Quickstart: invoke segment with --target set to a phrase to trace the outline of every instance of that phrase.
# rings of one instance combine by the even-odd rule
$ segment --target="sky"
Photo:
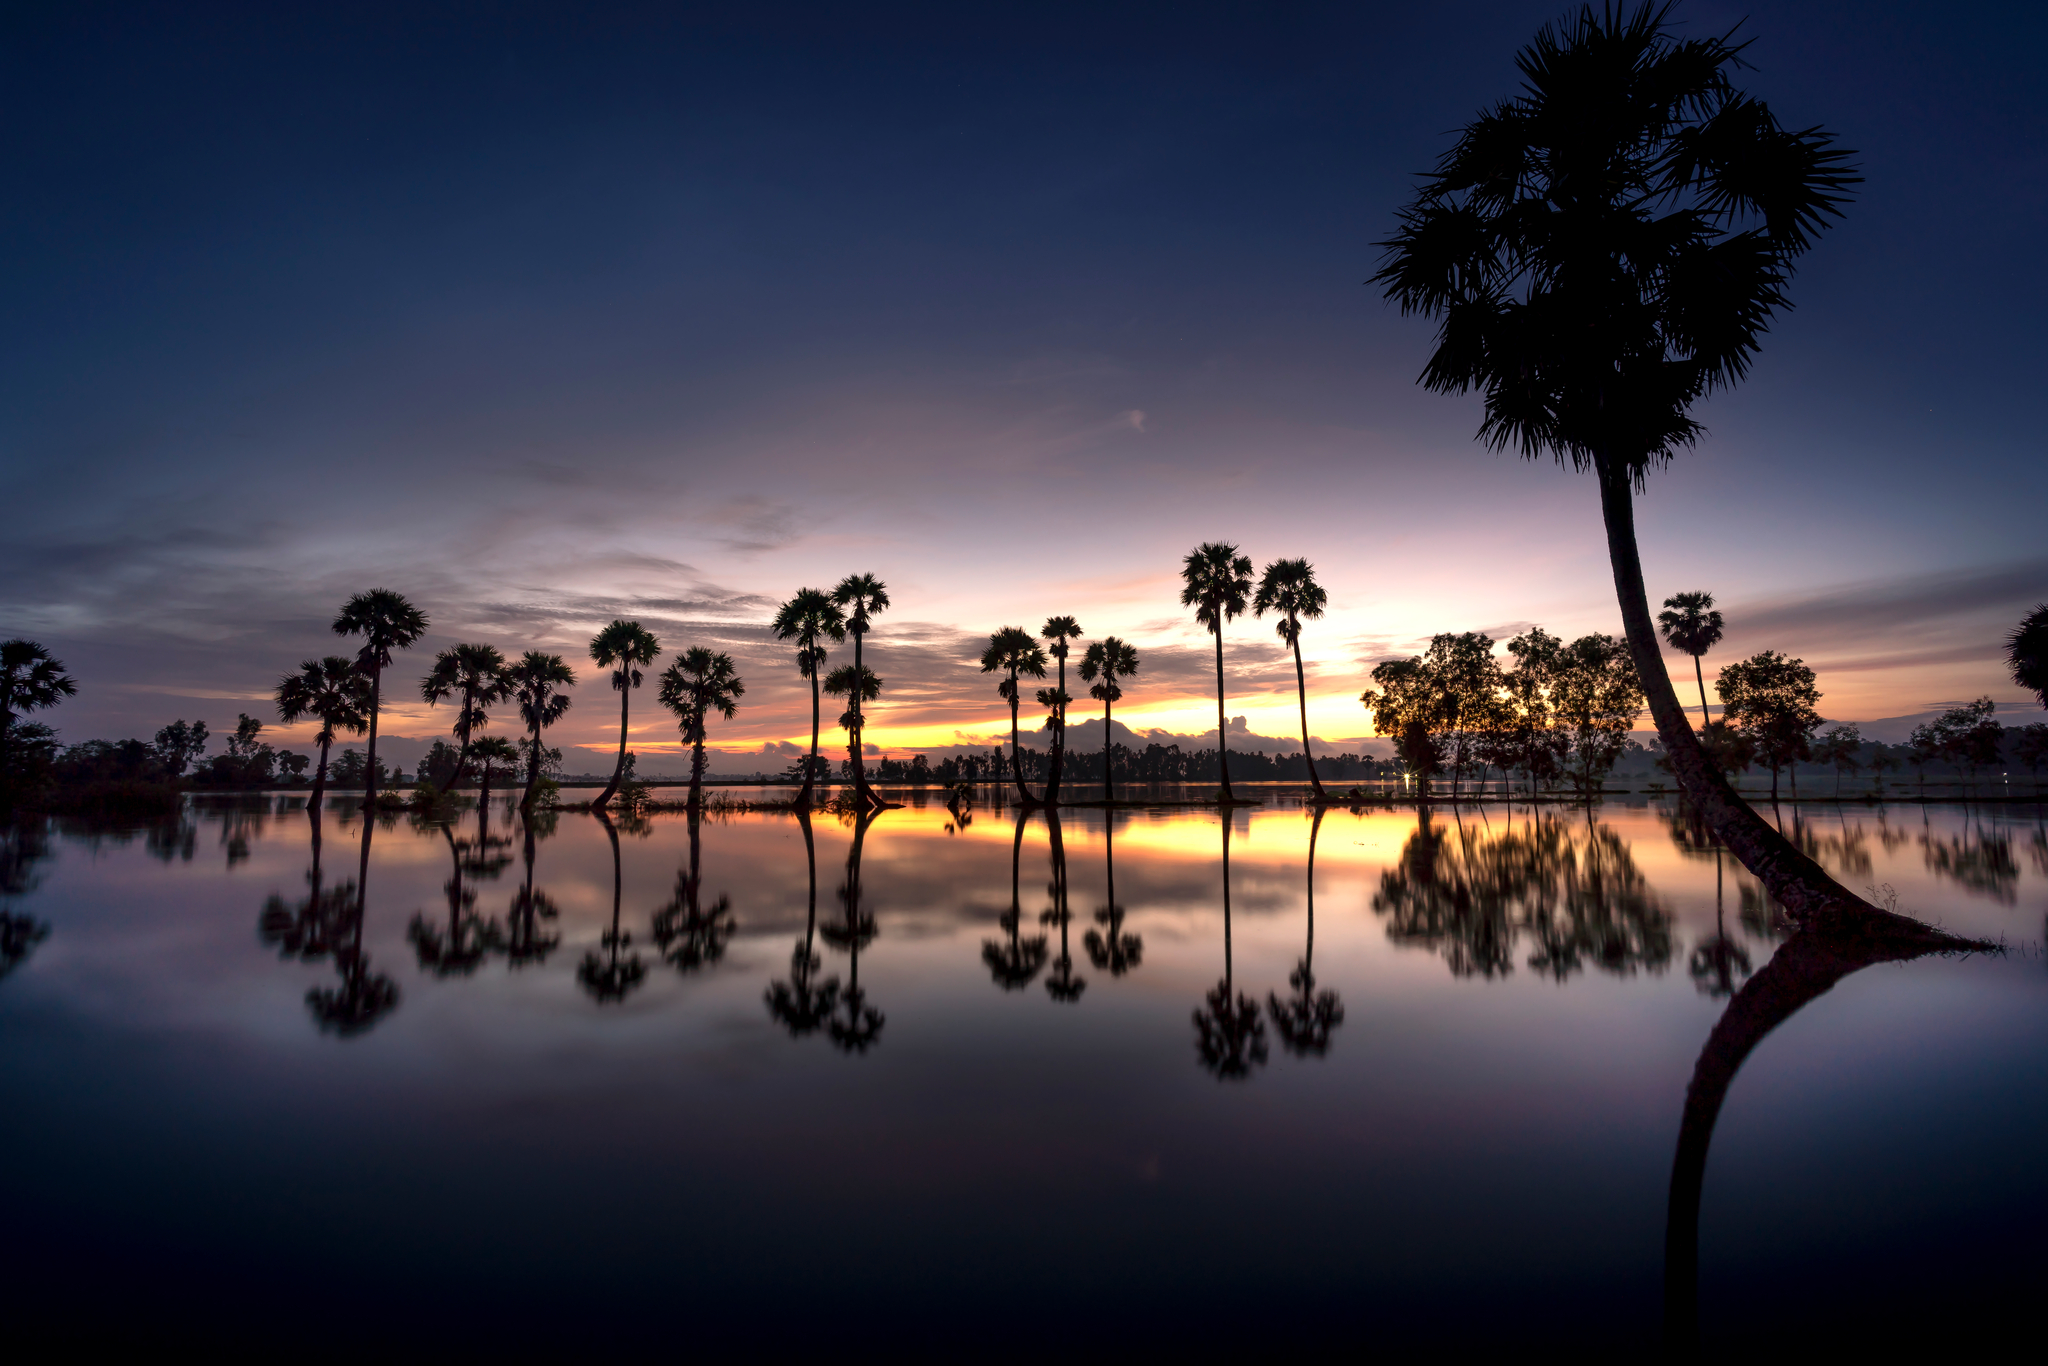
[[[383,731],[425,743],[453,719],[413,698],[434,651],[462,640],[558,651],[580,668],[575,708],[550,737],[601,770],[617,740],[617,703],[586,643],[611,618],[637,617],[674,653],[697,643],[732,652],[748,685],[738,717],[712,732],[729,772],[809,741],[808,689],[765,623],[792,591],[871,571],[890,585],[866,658],[887,683],[866,738],[884,753],[994,743],[1008,715],[975,661],[990,631],[1064,613],[1141,651],[1118,721],[1196,738],[1216,725],[1210,646],[1177,600],[1179,559],[1202,540],[1314,562],[1332,605],[1302,636],[1317,752],[1360,748],[1368,671],[1443,632],[1618,631],[1593,482],[1477,443],[1478,400],[1426,394],[1416,383],[1432,334],[1366,285],[1398,207],[1462,122],[1515,90],[1514,54],[1561,4],[1460,5],[398,6],[15,6],[0,24],[0,489],[0,632],[46,642],[81,685],[51,720],[67,740],[147,734],[177,716],[228,729],[305,656],[352,651],[327,625],[350,592],[389,586],[430,614]],[[1831,720],[1901,718],[1981,695],[2039,716],[1997,662],[2001,637],[2048,589],[2041,395],[2048,174],[2039,6],[1687,3],[1682,25],[1751,36],[1745,84],[1792,126],[1823,124],[1859,154],[1859,198],[1803,264],[1748,382],[1695,410],[1709,431],[1639,498],[1639,536],[1651,595],[1712,590],[1730,625],[1706,669],[1770,648],[1814,664]],[[1243,735],[1296,734],[1293,668],[1266,620],[1227,628],[1228,713]],[[633,742],[656,772],[678,736],[647,688],[634,698]]]

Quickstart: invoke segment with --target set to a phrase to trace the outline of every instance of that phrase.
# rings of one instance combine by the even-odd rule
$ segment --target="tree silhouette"
[[[373,972],[363,942],[367,895],[367,879],[374,828],[373,807],[365,805],[359,868],[353,908],[344,925],[328,927],[325,932],[339,979],[337,986],[309,988],[305,1001],[320,1031],[346,1038],[364,1034],[399,1005],[399,994],[395,984],[384,974]],[[317,817],[314,825],[317,845]]]
[[[1333,1031],[1343,1023],[1344,1013],[1340,999],[1334,991],[1317,991],[1312,969],[1314,924],[1314,861],[1318,832],[1326,810],[1318,805],[1313,812],[1307,866],[1307,935],[1303,957],[1288,979],[1295,992],[1285,1003],[1275,994],[1269,993],[1267,1011],[1284,1046],[1292,1054],[1303,1057],[1322,1056],[1328,1053]]]
[[[829,1038],[840,1051],[862,1054],[877,1045],[887,1017],[868,1002],[858,980],[859,951],[878,935],[877,921],[862,907],[861,861],[864,838],[877,813],[865,805],[859,805],[854,816],[854,834],[848,857],[846,880],[838,891],[842,918],[821,928],[820,934],[831,947],[851,954],[848,986],[838,994],[827,1028]]]
[[[1041,924],[1057,924],[1060,936],[1059,953],[1046,980],[1046,989],[1053,1000],[1065,1003],[1077,1003],[1086,987],[1086,981],[1076,976],[1069,946],[1069,924],[1072,919],[1068,894],[1067,865],[1057,808],[1049,805],[1047,811],[1052,879],[1047,892],[1053,904],[1040,917]]]
[[[506,671],[511,693],[528,732],[528,768],[520,808],[521,812],[530,812],[534,803],[542,764],[542,731],[561,719],[570,708],[573,698],[564,690],[576,684],[575,674],[560,655],[530,649]]]
[[[331,747],[338,729],[360,734],[366,730],[371,702],[369,680],[345,655],[304,660],[298,673],[285,675],[276,686],[275,701],[281,720],[288,725],[312,716],[322,723],[315,739],[320,751],[314,784],[308,799],[308,811],[319,809],[323,801]]]
[[[840,994],[837,977],[818,981],[823,959],[815,951],[817,923],[816,851],[809,810],[799,805],[795,813],[804,837],[808,874],[807,920],[804,936],[796,942],[791,955],[789,980],[772,982],[763,997],[772,1019],[784,1025],[792,1037],[804,1037],[825,1026],[831,1020]]]
[[[2007,638],[2007,655],[2012,679],[2016,684],[2033,692],[2044,708],[2048,708],[2048,602],[2038,606],[2020,621]]]
[[[823,689],[826,694],[849,698],[849,708],[839,717],[839,724],[847,731],[849,748],[848,770],[857,776],[861,773],[862,727],[865,721],[858,703],[877,699],[885,683],[863,665],[848,664],[832,671],[825,679]],[[856,788],[856,802],[860,801],[859,794],[865,788]]]
[[[560,945],[560,934],[548,932],[543,922],[551,924],[559,919],[559,909],[550,896],[535,887],[536,846],[541,835],[553,833],[558,816],[553,810],[537,813],[527,810],[522,817],[523,836],[522,843],[523,881],[509,908],[503,946],[509,967],[516,968],[541,964]]]
[[[1113,704],[1123,697],[1118,678],[1133,676],[1139,669],[1139,659],[1134,647],[1111,635],[1090,645],[1079,668],[1082,681],[1091,682],[1090,695],[1105,705],[1105,735],[1103,756],[1104,799],[1106,804],[1114,802],[1112,775],[1113,728],[1112,723]]]
[[[614,868],[613,911],[609,930],[600,934],[600,947],[604,952],[587,950],[577,969],[577,983],[601,1005],[621,1002],[645,980],[645,967],[637,953],[625,954],[631,943],[631,934],[621,929],[622,869],[617,829],[603,807],[594,807],[593,813],[605,830],[610,843]]]
[[[459,743],[454,769],[439,791],[444,795],[460,782],[472,757],[475,733],[489,725],[488,708],[506,700],[513,692],[504,657],[496,647],[484,644],[459,644],[439,652],[431,670],[421,681],[421,696],[432,706],[453,696],[459,699],[454,731]]]
[[[863,661],[864,638],[869,630],[872,616],[887,609],[890,604],[885,585],[873,574],[847,575],[832,591],[833,603],[843,609],[849,609],[846,628],[854,637],[855,656],[854,663],[855,677],[866,678]],[[857,801],[865,804],[876,801],[868,786],[861,752],[857,743],[852,758]],[[849,731],[857,736],[864,730],[861,703],[868,698],[856,692],[851,698],[851,710],[855,719]]]
[[[1724,720],[1739,731],[1759,760],[1769,766],[1772,772],[1771,801],[1777,802],[1779,769],[1811,757],[1810,737],[1823,720],[1816,709],[1820,696],[1813,670],[1798,659],[1789,659],[1776,651],[1764,651],[1748,659],[1724,667],[1715,687],[1722,700]]]
[[[1228,772],[1222,639],[1222,625],[1244,613],[1252,586],[1252,561],[1237,553],[1237,546],[1223,543],[1204,543],[1184,558],[1180,604],[1195,607],[1196,620],[1214,636],[1218,716],[1218,757],[1222,799],[1226,802],[1234,801]]]
[[[1006,991],[1023,990],[1045,965],[1047,954],[1047,936],[1021,937],[1022,918],[1020,883],[1021,843],[1029,812],[1021,808],[1016,816],[1013,840],[1012,900],[1009,908],[998,921],[1008,940],[984,940],[981,949],[982,959],[996,984]]]
[[[1275,632],[1291,650],[1296,670],[1304,755],[1316,803],[1328,801],[1314,764],[1306,712],[1305,676],[1299,642],[1301,620],[1321,619],[1327,603],[1327,593],[1315,579],[1312,565],[1305,558],[1276,560],[1265,567],[1253,604],[1254,615],[1262,617],[1269,611],[1280,613]]]
[[[1222,816],[1223,929],[1225,968],[1223,978],[1206,995],[1202,1004],[1191,1014],[1197,1035],[1197,1051],[1200,1064],[1220,1080],[1243,1080],[1268,1059],[1264,1024],[1257,1001],[1234,990],[1232,955],[1229,855],[1231,816],[1227,809]]]
[[[713,713],[731,721],[737,714],[737,698],[745,694],[745,685],[736,672],[732,656],[693,646],[666,670],[660,680],[659,701],[677,717],[684,741],[693,748],[688,806],[694,812],[701,809],[707,723]]]
[[[611,670],[610,682],[621,698],[620,739],[614,774],[592,804],[593,808],[604,808],[616,795],[625,775],[630,692],[643,683],[643,667],[652,663],[663,651],[658,639],[635,620],[616,619],[594,636],[589,647],[591,658],[599,667]]]
[[[809,806],[820,761],[819,749],[821,716],[820,695],[821,672],[828,656],[824,641],[843,642],[847,633],[845,614],[826,591],[804,587],[780,607],[772,625],[779,639],[797,641],[796,661],[800,676],[811,681],[813,706],[812,740],[801,789],[793,804],[802,807]]]
[[[51,856],[46,828],[43,822],[21,821],[0,825],[0,897],[13,898],[27,894],[41,881],[36,867]],[[51,926],[26,913],[9,910],[0,902],[0,980],[4,978],[25,961],[36,945],[48,936]]]
[[[991,634],[988,645],[979,660],[982,673],[1004,672],[1007,676],[999,682],[998,693],[1009,705],[1012,723],[1012,768],[1020,800],[1028,806],[1036,803],[1024,783],[1019,732],[1020,674],[1043,679],[1046,673],[1046,653],[1029,632],[1020,627],[1006,626]]]
[[[0,784],[7,783],[11,769],[11,747],[17,718],[30,712],[54,707],[65,697],[76,695],[76,683],[42,644],[17,637],[0,643]],[[4,788],[0,788],[0,797],[6,796]]]
[[[443,889],[449,913],[445,931],[417,912],[406,930],[421,968],[440,978],[471,975],[488,954],[504,947],[504,933],[497,922],[480,917],[475,910],[478,892],[472,881],[497,877],[510,863],[509,838],[490,833],[488,801],[478,803],[478,832],[473,841],[456,838],[452,821],[435,821],[448,844],[452,866],[451,877]]]
[[[1040,636],[1050,642],[1046,650],[1057,663],[1057,680],[1055,688],[1038,690],[1039,703],[1048,708],[1047,728],[1052,731],[1052,749],[1045,800],[1048,805],[1057,805],[1065,752],[1066,710],[1072,700],[1065,687],[1065,667],[1069,651],[1069,642],[1083,634],[1076,620],[1072,615],[1056,615],[1048,618],[1041,629]]]
[[[513,771],[518,759],[518,751],[511,741],[499,736],[477,738],[472,745],[472,759],[478,766],[479,806],[488,806],[497,774],[502,771],[508,774]]]
[[[362,637],[364,642],[357,655],[357,668],[370,679],[364,806],[367,811],[376,806],[378,770],[377,751],[378,720],[381,709],[381,673],[393,662],[393,651],[409,648],[423,636],[429,624],[427,616],[396,591],[380,588],[349,598],[331,625],[335,634]]]
[[[1703,680],[1702,656],[1723,638],[1723,621],[1721,613],[1714,609],[1714,598],[1710,592],[1682,592],[1666,599],[1656,620],[1663,639],[1673,648],[1689,655],[1694,659],[1702,709],[1702,732],[1711,721]]]
[[[1092,964],[1117,978],[1141,966],[1143,946],[1141,937],[1123,932],[1125,910],[1116,900],[1114,883],[1113,838],[1115,817],[1113,812],[1105,815],[1105,854],[1107,885],[1107,902],[1095,911],[1094,920],[1102,929],[1090,929],[1084,937],[1084,944]]]
[[[686,974],[720,961],[736,928],[729,895],[721,895],[707,910],[701,900],[700,841],[700,812],[693,807],[688,814],[689,859],[686,869],[678,871],[675,891],[669,903],[653,915],[652,938],[667,962]]]

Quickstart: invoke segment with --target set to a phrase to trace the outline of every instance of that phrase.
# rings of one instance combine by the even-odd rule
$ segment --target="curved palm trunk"
[[[630,695],[630,677],[624,680],[626,685],[620,687],[621,697],[621,731],[614,773],[605,787],[592,803],[593,808],[604,808],[616,794],[622,782],[628,736],[628,711]]]
[[[1733,791],[1706,755],[1683,713],[1669,679],[1647,603],[1633,523],[1632,494],[1625,471],[1613,469],[1604,456],[1596,462],[1613,576],[1630,650],[1674,775],[1722,842],[1794,917],[1808,927],[1859,924],[1867,929],[1880,924],[1894,933],[1936,936],[1953,947],[1963,942],[1874,906],[1849,892],[1769,825]]]
[[[308,801],[309,814],[318,812],[323,805],[332,740],[331,737],[320,742],[320,756],[316,772],[316,776]]]
[[[1313,987],[1312,966],[1314,923],[1314,863],[1320,826],[1325,812],[1318,807],[1313,816],[1307,862],[1306,895],[1307,929],[1303,966],[1304,995]]]
[[[1056,703],[1049,775],[1045,796],[1046,803],[1050,806],[1057,804],[1063,764],[1064,746],[1065,701]],[[1063,699],[1066,695],[1064,684],[1065,656],[1062,652],[1058,661],[1057,696]]]
[[[1225,697],[1220,614],[1214,631],[1217,681],[1218,729],[1218,756],[1222,799],[1227,802],[1234,800],[1228,775],[1225,712]]]
[[[1711,721],[1706,695],[1704,691],[1703,670],[1700,654],[1694,654],[1696,670],[1696,681],[1699,691],[1702,710],[1702,734]]]
[[[1316,802],[1321,803],[1328,800],[1313,762],[1306,711],[1305,676],[1298,638],[1298,629],[1291,634],[1291,642],[1296,670],[1303,744],[1303,752]]]
[[[820,684],[817,664],[811,666],[811,679],[813,687],[813,720],[812,741],[806,765],[802,787],[794,803],[800,810],[808,807],[812,801],[814,778],[819,760],[821,717]]]
[[[364,806],[366,823],[368,819],[367,813],[375,806],[377,794],[377,778],[378,770],[376,750],[379,718],[381,707],[381,665],[372,670],[372,698],[368,727]]]

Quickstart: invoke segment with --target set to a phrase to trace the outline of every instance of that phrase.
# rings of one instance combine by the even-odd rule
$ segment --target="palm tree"
[[[1669,8],[1583,9],[1560,29],[1546,27],[1519,57],[1524,92],[1471,122],[1405,211],[1375,280],[1404,308],[1442,321],[1422,382],[1436,392],[1484,391],[1483,440],[1596,473],[1619,605],[1630,649],[1672,770],[1721,839],[1792,914],[1811,924],[1835,919],[1909,935],[1924,931],[1855,897],[1768,824],[1727,785],[1687,721],[1667,675],[1647,601],[1633,521],[1633,492],[1702,431],[1687,411],[1696,400],[1743,378],[1800,256],[1810,248],[1858,179],[1822,129],[1785,130],[1765,106],[1730,83],[1742,47],[1727,37],[1677,38],[1667,23]]]
[[[522,812],[531,811],[540,775],[542,755],[542,731],[561,719],[573,703],[571,696],[562,690],[574,686],[576,681],[573,671],[559,655],[530,649],[505,672],[512,689],[511,694],[528,729],[528,770],[520,808]]]
[[[720,961],[737,926],[731,914],[731,895],[721,894],[706,910],[701,901],[700,833],[701,813],[693,806],[687,814],[689,853],[687,868],[678,872],[676,888],[669,903],[655,913],[652,919],[652,938],[667,962],[684,974],[694,972]]]
[[[848,575],[831,591],[834,605],[850,609],[846,627],[854,636],[856,677],[863,677],[863,643],[873,615],[887,609],[890,604],[885,585],[873,574]],[[858,801],[875,801],[869,790],[860,751],[857,746],[853,755],[853,775]],[[865,698],[857,695],[852,698],[851,708],[856,722],[850,729],[857,734],[864,729],[860,704]]]
[[[862,743],[863,717],[858,704],[862,701],[875,701],[878,697],[885,683],[863,665],[848,664],[833,671],[824,680],[823,691],[832,696],[849,698],[849,706],[839,719],[839,723],[848,733],[849,753],[848,766],[853,773],[858,774]]]
[[[1052,732],[1052,752],[1045,801],[1056,806],[1063,767],[1066,715],[1066,707],[1072,701],[1065,688],[1065,666],[1069,651],[1069,642],[1083,633],[1072,615],[1057,615],[1048,618],[1041,629],[1040,636],[1049,642],[1048,652],[1057,662],[1057,684],[1054,690],[1039,690],[1039,701],[1049,709],[1048,725]]]
[[[1025,786],[1022,772],[1018,717],[1020,700],[1018,680],[1020,673],[1043,679],[1046,673],[1046,654],[1030,633],[1019,627],[1005,627],[991,634],[988,645],[979,662],[983,673],[1007,671],[1007,677],[999,683],[998,694],[1009,703],[1012,721],[1012,748],[1013,772],[1021,800],[1028,805],[1036,803]]]
[[[560,935],[548,933],[541,925],[541,921],[556,921],[560,910],[548,894],[534,886],[537,842],[543,830],[552,834],[557,814],[551,810],[536,818],[529,813],[523,820],[522,858],[524,875],[523,882],[508,911],[504,950],[510,968],[541,964],[560,943]]]
[[[1703,679],[1702,656],[1721,640],[1723,633],[1723,617],[1714,607],[1713,594],[1706,592],[1683,592],[1666,599],[1657,620],[1663,639],[1673,648],[1694,657],[1702,710],[1702,732],[1711,723]]]
[[[1335,991],[1317,991],[1312,969],[1314,924],[1313,896],[1315,852],[1320,825],[1325,815],[1324,808],[1318,805],[1313,814],[1307,861],[1307,933],[1304,955],[1288,979],[1296,994],[1283,1003],[1276,993],[1268,994],[1268,1014],[1288,1051],[1299,1057],[1322,1056],[1328,1052],[1332,1033],[1344,1020],[1344,1010]]]
[[[1218,713],[1218,754],[1222,801],[1234,801],[1228,776],[1222,638],[1222,624],[1243,614],[1252,586],[1252,561],[1237,553],[1237,546],[1223,543],[1204,543],[1185,558],[1182,574],[1184,586],[1180,596],[1181,605],[1196,607],[1196,619],[1215,637]]]
[[[460,783],[473,751],[475,732],[489,726],[488,708],[506,700],[513,692],[504,657],[496,647],[484,644],[458,644],[437,654],[432,670],[421,680],[421,695],[431,706],[454,695],[460,698],[453,731],[460,743],[454,770],[439,791],[444,795]]]
[[[370,679],[370,695],[364,803],[366,812],[376,805],[378,768],[377,755],[378,716],[381,710],[381,671],[392,664],[392,651],[409,648],[423,636],[429,624],[427,616],[397,592],[380,588],[350,597],[331,624],[334,633],[344,636],[363,636],[364,643],[357,655],[357,668]]]
[[[0,781],[4,781],[8,770],[9,748],[15,721],[20,714],[55,707],[63,698],[76,694],[76,683],[64,670],[64,666],[40,643],[20,638],[0,642]]]
[[[593,637],[589,647],[592,659],[599,667],[611,669],[611,684],[621,697],[621,733],[614,775],[591,805],[601,808],[611,801],[621,784],[625,770],[630,691],[643,683],[642,667],[650,664],[663,652],[658,639],[636,621],[616,619]]]
[[[812,742],[805,769],[803,785],[793,804],[801,808],[810,805],[814,779],[820,763],[820,673],[828,657],[824,641],[843,642],[847,632],[845,615],[829,594],[820,589],[802,588],[779,608],[772,625],[779,639],[794,639],[798,645],[796,661],[801,677],[811,680],[813,695]]]
[[[1266,566],[1253,605],[1255,615],[1262,617],[1270,610],[1281,613],[1275,632],[1291,648],[1296,669],[1304,754],[1316,803],[1328,801],[1313,762],[1306,711],[1305,677],[1299,641],[1301,619],[1321,619],[1327,603],[1327,593],[1316,581],[1311,563],[1304,559],[1278,560]]]
[[[1106,804],[1113,802],[1112,762],[1113,704],[1123,696],[1117,679],[1134,675],[1140,666],[1135,648],[1112,635],[1090,645],[1080,667],[1080,678],[1091,683],[1090,694],[1105,705],[1105,738],[1103,755],[1104,799]]]
[[[2007,652],[2012,677],[2015,683],[2034,692],[2044,707],[2048,709],[2048,604],[2041,604],[2029,613],[2010,634],[2007,641]]]
[[[318,811],[322,804],[331,748],[339,729],[359,734],[367,728],[370,702],[369,681],[346,656],[304,660],[298,673],[285,675],[276,686],[275,697],[280,719],[288,725],[311,716],[322,722],[315,739],[320,748],[315,780],[308,801],[308,812]]]
[[[746,687],[736,672],[732,656],[693,646],[665,671],[660,680],[659,701],[678,718],[684,741],[693,747],[688,807],[694,812],[701,808],[701,790],[705,764],[705,743],[708,718],[713,712],[730,721],[737,715],[737,698],[743,695]]]
[[[487,809],[494,777],[501,765],[507,773],[513,771],[519,757],[517,749],[511,742],[500,736],[489,736],[474,740],[471,753],[479,768],[479,807]]]

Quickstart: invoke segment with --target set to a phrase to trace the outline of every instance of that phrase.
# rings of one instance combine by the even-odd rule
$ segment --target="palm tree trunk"
[[[1696,681],[1699,691],[1702,709],[1702,734],[1711,721],[1706,695],[1704,691],[1703,672],[1700,655],[1695,653]]]
[[[1885,912],[1849,892],[1775,830],[1731,789],[1717,768],[1708,761],[1677,700],[1664,665],[1657,635],[1647,604],[1633,521],[1632,493],[1627,474],[1603,456],[1596,461],[1612,571],[1629,646],[1675,778],[1724,844],[1790,913],[1806,925],[1870,928],[1880,925],[1900,933],[1937,934],[1907,919]]]
[[[813,725],[812,742],[807,760],[802,787],[794,804],[800,809],[808,808],[811,802],[815,772],[818,765],[821,721],[820,684],[818,676],[818,665],[814,662],[811,668],[811,679],[813,686]]]
[[[531,727],[531,743],[527,778],[520,808],[522,812],[530,811],[534,800],[539,775],[541,746],[541,728],[536,720]]]
[[[1014,779],[1022,802],[1032,804],[1034,800],[1026,787],[1022,770],[1019,728],[1019,705],[1016,673],[1014,668],[1011,672],[1011,692],[1010,703],[1012,714],[1012,766]]]
[[[1221,645],[1221,616],[1219,607],[1217,620],[1214,628],[1217,683],[1218,727],[1218,753],[1221,794],[1224,801],[1228,802],[1234,800],[1227,771],[1227,757],[1223,661]]]
[[[381,708],[381,665],[372,669],[372,701],[368,727],[364,806],[366,822],[368,818],[367,813],[374,807],[377,794],[377,763],[376,750],[379,716]]]
[[[689,809],[694,815],[701,807],[702,780],[704,769],[704,732],[701,725],[696,728],[696,733],[693,738],[693,746],[690,793],[688,800]]]
[[[1112,716],[1113,704],[1105,698],[1105,739],[1103,756],[1104,796],[1105,807],[1113,803],[1112,764],[1113,735]],[[1106,681],[1114,687],[1114,673],[1106,675]]]
[[[1055,704],[1054,724],[1049,779],[1045,796],[1046,803],[1050,806],[1056,806],[1061,778],[1064,752],[1064,737],[1065,703],[1061,701]],[[1065,698],[1064,677],[1065,655],[1061,654],[1058,663],[1057,697]]]
[[[1321,803],[1327,799],[1313,762],[1306,711],[1305,678],[1297,631],[1293,635],[1291,641],[1296,669],[1303,743],[1303,752],[1316,802]]]
[[[316,776],[308,802],[308,813],[319,811],[323,803],[332,738],[321,741],[319,764],[316,769]]]
[[[864,729],[861,706],[863,683],[866,677],[863,667],[863,645],[865,630],[854,630],[855,654],[853,684],[850,694],[851,709],[856,719],[854,733],[857,738]],[[858,801],[864,803],[873,800],[865,775],[862,745],[857,740],[852,746],[853,777]]]
[[[630,694],[630,665],[622,661],[622,672],[626,674],[621,680],[621,733],[614,773],[606,786],[592,803],[593,808],[602,808],[610,802],[620,787],[623,775],[628,733],[628,710]]]

